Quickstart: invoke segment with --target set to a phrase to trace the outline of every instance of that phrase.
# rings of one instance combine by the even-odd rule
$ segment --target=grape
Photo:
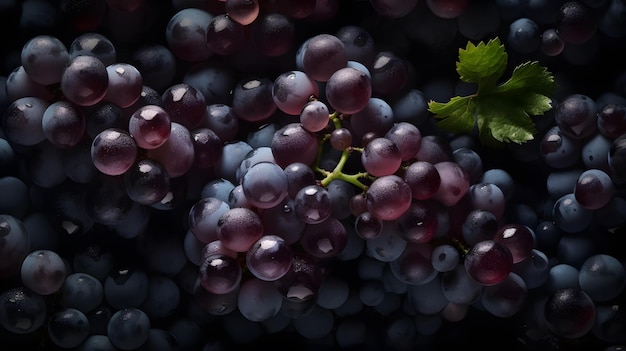
[[[171,121],[182,125],[188,129],[193,129],[199,126],[205,118],[207,113],[204,95],[197,89],[191,85],[183,83],[179,83],[167,88],[162,95],[162,106],[169,116]]]
[[[416,202],[412,202],[408,210],[399,217],[396,222],[401,236],[410,243],[427,243],[434,237],[437,231],[438,223],[438,219],[435,213],[435,209],[426,203]]]
[[[591,210],[596,210],[606,205],[612,198],[614,194],[615,188],[610,176],[603,171],[596,169],[588,169],[581,174],[576,182],[573,193],[576,200],[583,208]]]
[[[499,220],[504,213],[505,209],[505,202],[506,200],[503,193],[499,187],[494,184],[484,183],[477,183],[470,186],[467,193],[470,199],[472,208],[491,212]]]
[[[143,268],[124,265],[120,266],[112,269],[105,279],[103,284],[105,301],[112,307],[119,310],[128,307],[138,307],[145,300],[148,293],[148,277]]]
[[[296,194],[293,199],[294,201],[295,213],[298,218],[305,223],[310,224],[318,224],[328,219],[331,214],[331,200],[328,191],[319,185],[313,184],[301,188]]]
[[[243,26],[231,15],[221,14],[213,17],[206,31],[206,42],[210,50],[219,55],[229,55],[233,54],[239,50],[244,42],[245,34]]]
[[[580,143],[575,139],[568,136],[561,130],[559,126],[552,126],[544,135],[540,145],[541,156],[548,165],[554,168],[566,168],[575,164],[578,160],[580,156]]]
[[[492,240],[484,240],[474,245],[465,256],[464,265],[470,277],[479,283],[486,286],[493,286],[503,281],[511,271],[513,263],[513,257],[508,247],[498,241]]]
[[[569,1],[562,5],[558,14],[557,23],[557,29],[560,35],[566,42],[571,43],[578,44],[586,42],[595,34],[597,27],[597,20],[593,10],[581,2],[575,1]]]
[[[314,224],[308,224],[305,228],[299,242],[305,252],[316,258],[323,259],[329,259],[337,256],[343,251],[347,244],[347,233],[345,228],[339,220],[333,218],[329,218],[322,222]]]
[[[358,235],[365,240],[374,238],[381,234],[383,227],[383,221],[378,218],[374,216],[369,212],[366,211],[361,213],[356,217],[355,224],[355,230]]]
[[[381,51],[375,56],[371,71],[371,78],[372,92],[374,95],[386,97],[393,96],[401,92],[409,82],[409,66],[406,60],[391,51]]]
[[[235,257],[224,253],[213,253],[209,251],[203,253],[201,260],[199,276],[200,282],[205,289],[210,292],[216,294],[223,294],[231,292],[239,286],[242,278],[242,269]]]
[[[153,159],[161,164],[165,169],[171,178],[181,177],[189,171],[193,164],[195,158],[193,141],[189,129],[183,125],[172,121],[169,135],[166,141],[160,146],[156,148],[147,150],[147,157]]]
[[[47,310],[46,304],[42,296],[22,286],[4,290],[0,295],[0,325],[9,332],[17,334],[28,334],[40,328],[45,323]]]
[[[510,223],[500,227],[492,239],[506,246],[512,255],[514,265],[528,258],[531,253],[534,246],[534,236],[531,230],[527,227],[523,225]]]
[[[225,5],[225,10],[229,17],[231,17],[233,20],[242,25],[248,25],[255,21],[259,13],[259,4],[257,0],[246,1],[242,0],[228,0],[224,1]]]
[[[541,44],[540,48],[541,52],[549,56],[557,56],[563,52],[565,46],[565,42],[560,36],[558,32],[553,28],[549,28],[544,31],[541,36]]]
[[[579,283],[582,290],[594,301],[608,301],[613,299],[619,295],[623,290],[626,283],[626,272],[622,263],[616,258],[612,256],[604,254],[597,254],[587,258],[580,268],[579,277]]]
[[[593,135],[597,130],[597,122],[598,108],[595,102],[587,96],[582,94],[572,94],[560,101],[555,108],[555,120],[561,132],[574,139],[582,139]]]
[[[107,334],[112,344],[116,347],[122,350],[131,350],[136,349],[140,346],[145,343],[149,336],[150,332],[150,320],[146,314],[140,309],[131,307],[118,310],[112,315],[107,327]]]
[[[279,109],[284,112],[291,115],[299,115],[303,112],[303,108],[309,103],[309,99],[313,97],[317,97],[319,93],[319,89],[316,82],[306,73],[299,71],[290,71],[279,75],[274,81],[272,87],[272,95],[274,102]],[[328,114],[326,109],[326,123]],[[309,130],[315,132],[319,130]],[[324,127],[327,125],[324,122]]]
[[[154,160],[148,159],[144,159],[136,162],[124,175],[125,188],[128,195],[132,200],[140,204],[147,205],[152,205],[162,200],[167,194],[170,188],[169,184],[170,180],[168,173],[162,165]]]
[[[266,320],[276,315],[280,310],[282,303],[282,297],[273,284],[269,282],[254,278],[247,280],[243,283],[239,292],[237,305],[239,310],[243,316],[252,321],[258,322]]]
[[[63,308],[53,314],[47,324],[47,328],[50,339],[56,346],[63,348],[74,348],[80,345],[89,336],[89,323],[85,314],[78,310],[71,308]]]
[[[252,245],[263,235],[263,227],[260,217],[252,210],[245,208],[231,208],[224,212],[219,218],[217,224],[217,237],[223,244],[227,248],[237,252],[247,252]]]
[[[24,285],[35,292],[41,295],[50,295],[60,290],[66,278],[67,270],[64,262],[60,255],[54,251],[45,249],[32,252],[25,257],[21,267],[20,276]]]
[[[379,177],[394,174],[400,167],[402,160],[402,155],[395,143],[389,139],[383,138],[375,138],[366,144],[361,155],[361,162],[366,171],[373,176]]]
[[[295,162],[284,167],[284,171],[287,178],[288,186],[288,196],[293,199],[299,191],[306,186],[310,185],[314,185],[316,181],[314,171],[307,165],[303,163],[299,162]]]
[[[539,50],[541,46],[540,27],[533,19],[525,17],[517,19],[510,24],[507,39],[508,44],[517,52],[524,54],[529,54]]]
[[[258,278],[265,281],[273,281],[282,277],[291,267],[293,254],[292,250],[285,240],[278,236],[274,235],[263,235],[250,247],[246,254],[246,263],[249,270]]]
[[[41,99],[33,97],[24,97],[15,100],[9,105],[3,115],[2,124],[3,131],[7,139],[19,145],[23,145],[30,146],[38,144],[46,139],[46,135],[43,130],[42,124],[43,116],[49,105],[49,103]]]
[[[190,230],[199,240],[205,243],[211,242],[217,239],[217,223],[221,215],[230,208],[227,202],[214,197],[206,197],[197,201],[190,209],[188,218]]]
[[[460,304],[471,304],[479,301],[485,286],[472,278],[466,269],[463,264],[459,264],[455,269],[444,273],[441,277],[441,286],[442,294],[449,303]],[[446,306],[447,303],[440,307],[442,311]]]
[[[100,305],[104,297],[103,287],[101,282],[92,275],[84,273],[72,273],[66,277],[62,287],[60,290],[60,302],[63,307],[76,309],[86,314],[90,312]]]
[[[440,176],[441,181],[438,190],[432,198],[447,206],[453,206],[458,203],[463,196],[469,191],[469,176],[467,173],[462,167],[455,163],[450,161],[444,161],[434,164],[434,165]]]
[[[354,25],[344,25],[336,32],[335,36],[344,44],[344,48],[348,60],[358,62],[362,64],[366,67],[371,67],[376,54],[374,40],[368,31],[361,27]]]
[[[45,110],[41,121],[42,125],[42,130],[48,141],[59,148],[68,148],[78,144],[81,140],[86,129],[86,120],[83,112],[74,105],[68,102],[59,101],[51,104]]]
[[[273,57],[280,56],[288,52],[294,46],[295,27],[290,18],[280,13],[274,12],[260,12],[255,20],[250,24],[254,47],[263,55]]]
[[[276,206],[287,196],[288,187],[286,175],[282,169],[274,163],[268,162],[259,162],[248,169],[241,181],[242,189],[247,199],[254,206],[264,209]]]
[[[372,88],[370,80],[366,74],[352,67],[345,67],[335,71],[327,80],[325,93],[329,104],[334,110],[344,114],[353,114],[365,108],[372,96]]]
[[[622,122],[626,116],[626,107],[622,105],[608,104],[599,109],[597,117],[597,123],[598,131],[607,138],[613,139],[618,137],[626,132],[623,126]]]
[[[410,285],[422,285],[427,283],[435,278],[439,272],[433,267],[431,259],[433,249],[432,246],[426,243],[418,243],[408,242],[402,254],[397,258],[389,263],[391,270],[398,279],[403,282]]]
[[[299,240],[306,225],[296,214],[294,200],[287,198],[284,201],[273,207],[264,210],[261,215],[264,228],[266,233],[274,234],[285,240],[288,245],[291,245],[295,243]]]
[[[347,149],[351,145],[353,141],[352,134],[349,129],[345,128],[340,128],[332,131],[329,138],[329,142],[332,147],[336,150],[342,151]]]
[[[296,64],[302,71],[316,81],[323,82],[327,82],[331,76],[338,70],[346,67],[348,61],[346,52],[342,41],[334,35],[326,34],[318,34],[308,39],[300,46],[296,55]]]
[[[108,78],[108,85],[104,99],[105,100],[112,102],[122,108],[128,107],[134,104],[139,99],[142,92],[143,84],[143,77],[137,68],[131,64],[123,63],[116,63],[106,67]]]
[[[232,95],[232,108],[237,117],[243,121],[252,122],[259,122],[267,120],[277,109],[277,104],[275,103],[273,89],[274,81],[264,77],[246,77],[239,80],[235,86]]]
[[[300,113],[299,111],[300,118],[300,122],[305,129],[313,133],[318,132],[322,130],[328,126],[328,106],[319,100],[316,100],[305,103]]]
[[[62,92],[67,99],[79,106],[92,106],[103,100],[107,92],[109,81],[107,67],[97,58],[93,56],[81,55],[72,59],[63,72],[60,83]]]
[[[4,90],[3,95],[3,101],[5,97],[9,101],[14,101],[20,98],[27,97],[35,97],[46,101],[50,101],[54,99],[49,87],[38,83],[32,80],[25,71],[23,66],[18,66],[9,73],[7,77],[3,81]]]
[[[592,329],[596,314],[596,308],[588,295],[582,290],[575,288],[564,288],[556,291],[549,297],[545,304],[545,318],[549,327],[552,332],[561,337],[572,338],[580,337],[586,334]]]
[[[511,317],[520,311],[526,300],[528,293],[528,289],[524,280],[518,275],[514,273],[510,273],[503,281],[493,286],[489,286],[485,287],[481,296],[481,302],[487,311],[496,316],[504,318]]]
[[[363,141],[366,135],[370,134],[374,137],[384,137],[390,130],[393,126],[394,122],[393,111],[390,105],[384,100],[373,96],[362,109],[355,113],[353,115],[350,119],[350,129],[353,135],[353,139],[357,141],[361,140],[363,145],[367,143]]]
[[[457,248],[452,245],[448,244],[442,244],[434,247],[431,257],[431,262],[433,266],[437,271],[442,272],[447,272],[453,270],[458,264],[460,260],[460,254]]]
[[[276,287],[283,297],[293,301],[306,301],[314,299],[318,292],[322,281],[322,272],[320,268],[312,258],[299,252],[294,252],[291,268],[284,276],[275,281]]]
[[[163,145],[169,136],[171,131],[171,119],[167,111],[160,106],[154,105],[146,105],[138,109],[131,115],[128,126],[128,130],[133,137],[139,147],[146,149],[153,149]]]
[[[70,61],[70,56],[68,50],[62,42],[58,38],[48,35],[40,35],[30,39],[23,47],[21,53],[21,61],[24,69],[31,78],[39,84],[48,85],[60,82],[66,66]]]
[[[200,62],[213,56],[213,53],[206,44],[206,25],[210,23],[214,16],[208,12],[198,8],[185,8],[181,9],[170,18],[165,29],[165,36],[168,46],[174,55],[182,60],[190,62]]]
[[[81,34],[74,38],[69,47],[68,52],[71,59],[73,59],[81,55],[93,56],[97,58],[106,66],[108,66],[115,63],[117,59],[117,52],[115,46],[109,38],[97,32],[87,32]]]
[[[112,128],[108,128],[97,135],[92,142],[91,151],[92,160],[97,169],[104,174],[114,176],[123,174],[130,169],[136,160],[137,154],[137,145],[132,136],[122,129]]]
[[[308,166],[312,165],[317,155],[317,140],[314,134],[304,129],[302,125],[298,123],[289,123],[275,132],[271,144],[271,148],[277,165],[284,167],[295,162],[300,162]]]
[[[565,232],[570,233],[581,232],[590,225],[593,219],[593,211],[585,208],[576,200],[576,195],[571,192],[560,197],[555,203],[553,209],[553,215],[554,221],[558,228]]]
[[[410,187],[403,179],[395,175],[387,175],[378,178],[371,184],[366,193],[366,201],[368,211],[378,218],[385,221],[391,221],[399,218],[410,208],[412,197]]]

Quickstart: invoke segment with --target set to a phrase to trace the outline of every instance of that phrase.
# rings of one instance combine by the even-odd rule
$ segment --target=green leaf
[[[552,101],[550,97],[556,88],[556,84],[551,73],[537,62],[527,62],[515,67],[509,79],[498,85],[507,67],[508,56],[498,38],[486,42],[481,42],[477,45],[468,42],[466,49],[459,49],[459,60],[457,64],[457,71],[464,82],[477,84],[477,93],[462,97],[454,97],[445,103],[429,101],[429,109],[439,120],[439,126],[452,134],[469,133],[478,127],[479,138],[483,144],[494,147],[501,147],[505,143],[521,143],[534,139],[535,125],[531,116],[541,115],[552,108]]]
[[[476,83],[481,87],[493,87],[503,74],[507,67],[508,56],[504,49],[504,47],[500,42],[499,37],[491,40],[486,44],[482,41],[476,46],[470,42],[467,44],[466,49],[459,49],[459,60],[456,65],[456,68],[461,80],[468,83]]]

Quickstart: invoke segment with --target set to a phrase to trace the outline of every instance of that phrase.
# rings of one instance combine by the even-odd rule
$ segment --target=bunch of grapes
[[[400,0],[131,0],[54,1],[28,0],[0,6],[1,15],[22,33],[7,40],[0,96],[0,338],[5,345],[45,350],[226,350],[257,346],[324,350],[367,349],[413,350],[471,346],[550,350],[620,350],[626,347],[626,258],[624,254],[626,215],[626,72],[619,55],[626,46],[626,3],[622,0],[534,1]],[[477,92],[453,73],[459,46],[499,35],[510,56],[509,66],[535,59],[554,71],[559,85],[548,114],[532,117],[537,128],[533,141],[494,148],[480,144],[478,133],[454,134],[439,127],[427,104]]]

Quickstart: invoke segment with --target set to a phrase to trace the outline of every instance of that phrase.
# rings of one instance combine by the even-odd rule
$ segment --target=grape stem
[[[325,177],[320,182],[320,186],[327,187],[330,182],[337,179],[345,181],[359,187],[363,192],[369,188],[358,179],[370,176],[368,172],[361,172],[354,174],[347,174],[342,171],[350,155],[354,151],[362,152],[361,148],[348,147],[342,151],[342,153],[338,163],[332,171],[325,170],[319,167],[323,151],[324,144],[328,141],[330,134],[325,134],[318,144],[318,150],[316,160],[313,169]],[[336,112],[329,115],[329,119],[332,123],[334,128],[338,129],[342,128],[341,123],[342,115]]]

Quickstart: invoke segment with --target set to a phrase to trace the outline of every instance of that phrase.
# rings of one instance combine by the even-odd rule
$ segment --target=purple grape
[[[162,95],[162,106],[169,116],[172,122],[178,123],[189,129],[193,129],[199,126],[205,118],[207,114],[206,106],[204,96],[199,90],[189,84],[179,83],[168,88]]]
[[[231,208],[224,212],[219,218],[217,222],[217,238],[221,241],[223,246],[235,252],[247,252],[250,248],[264,233],[263,226],[261,219],[257,213],[250,209],[244,208]]]
[[[521,262],[527,259],[532,252],[534,245],[534,233],[527,227],[523,225],[510,223],[500,227],[494,236],[493,240],[506,246],[511,253],[513,260],[513,264]]]
[[[398,148],[395,143],[389,139],[380,137],[373,139],[365,146],[361,155],[361,162],[366,171],[370,174],[376,177],[391,175],[395,173],[399,168],[402,162],[402,156]]]
[[[289,123],[275,132],[271,144],[272,152],[276,161],[279,166],[284,167],[295,162],[300,162],[306,165],[311,166],[317,156],[317,152],[318,142],[316,136],[312,133],[303,128],[301,124],[297,123]]]
[[[194,150],[194,146],[190,132],[184,125],[172,121],[169,138],[160,146],[156,148],[148,150],[147,156],[159,162],[166,170],[170,178],[180,177],[187,173],[193,165],[195,157]]]
[[[323,187],[316,184],[312,184],[301,188],[293,198],[295,207],[295,213],[298,218],[305,223],[310,224],[317,224],[324,221],[330,217],[332,208],[328,191]]]
[[[319,94],[319,89],[317,83],[305,73],[300,71],[290,71],[279,75],[274,81],[272,87],[272,97],[277,107],[282,111],[290,115],[300,115],[304,112],[303,109],[309,102],[310,98],[316,98]],[[314,132],[321,130],[327,125],[325,123],[322,128],[317,127],[310,131]],[[326,109],[326,117],[328,117],[328,113]],[[323,109],[321,114],[323,115]]]
[[[96,57],[84,55],[80,55],[72,59],[67,67],[63,72],[61,80],[61,91],[66,98],[77,105],[82,106],[92,106],[103,100],[107,92],[109,81],[107,69],[105,65]]]
[[[337,256],[343,251],[347,244],[347,233],[345,227],[339,220],[333,218],[329,218],[324,221],[319,223],[306,225],[299,242],[305,252],[314,257],[320,259],[329,259]]]
[[[147,105],[139,108],[131,115],[128,124],[128,130],[139,147],[145,149],[154,149],[164,144],[167,140],[171,132],[171,118],[167,111],[161,107],[156,105]]]
[[[2,122],[2,129],[7,139],[19,145],[23,145],[30,146],[35,145],[45,140],[46,136],[43,131],[42,122],[44,113],[50,104],[42,99],[31,97],[23,97],[12,102],[7,108],[3,115]]]
[[[199,276],[200,282],[207,291],[216,294],[226,294],[239,287],[242,277],[242,271],[241,267],[236,259],[226,254],[215,253],[211,254],[203,254],[201,261]]]
[[[21,53],[21,61],[23,66],[29,77],[38,83],[44,85],[54,84],[60,82],[66,66],[70,61],[70,56],[67,48],[58,38],[48,35],[40,35],[30,39],[23,47]]]
[[[282,277],[290,270],[293,256],[293,251],[287,242],[281,237],[274,235],[263,235],[250,247],[246,254],[246,265],[253,275],[258,278],[265,281],[274,281]]]
[[[368,103],[372,94],[372,88],[370,78],[364,73],[354,68],[347,67],[336,70],[329,78],[326,84],[326,97],[330,106],[339,113],[348,114],[353,114],[358,112],[364,108]]]
[[[241,25],[244,26],[248,25],[254,22],[259,14],[260,10],[260,6],[258,0],[224,0],[225,6],[225,12],[235,21]]]
[[[49,105],[44,112],[41,123],[43,132],[49,142],[59,148],[67,148],[77,145],[82,139],[86,129],[86,119],[83,111],[71,103],[62,101],[58,101]]]
[[[164,167],[156,161],[151,159],[143,159],[136,162],[124,175],[125,188],[128,195],[132,200],[140,204],[147,205],[151,205],[159,202],[166,196],[170,189],[170,178]]]
[[[214,17],[209,24],[206,31],[206,42],[210,50],[219,55],[230,55],[235,53],[242,47],[245,42],[245,34],[244,27],[230,13],[229,15],[225,14],[220,14]]]
[[[122,129],[110,128],[99,133],[93,140],[91,148],[91,154],[92,160],[96,168],[104,174],[114,176],[124,174],[135,163],[137,155],[137,145],[132,136]]]
[[[371,184],[366,192],[367,204],[368,211],[378,218],[385,221],[391,221],[397,219],[405,213],[410,208],[412,197],[409,185],[401,178],[395,175],[386,175],[378,178]]]
[[[466,270],[470,277],[480,284],[487,286],[493,286],[503,281],[508,276],[512,269],[513,263],[513,257],[508,247],[503,244],[493,240],[484,240],[475,244],[465,256],[464,265]]]

